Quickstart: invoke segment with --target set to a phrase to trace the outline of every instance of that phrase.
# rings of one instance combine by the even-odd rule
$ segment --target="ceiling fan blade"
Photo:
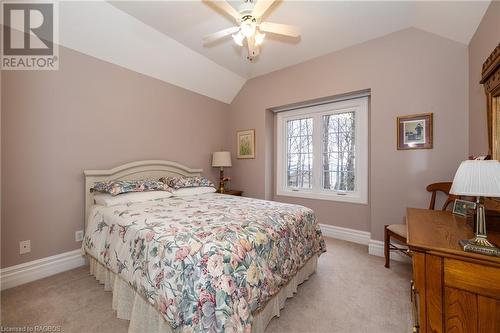
[[[239,22],[241,16],[239,12],[235,9],[227,2],[223,0],[203,0],[203,1],[216,7],[224,12],[228,14],[236,20],[236,22]]]
[[[236,33],[240,28],[238,27],[231,27],[226,29],[210,34],[203,37],[203,40],[205,44],[210,43],[214,41],[232,34]]]
[[[259,25],[259,29],[266,32],[293,37],[299,37],[300,35],[299,30],[297,27],[289,25],[275,23],[267,22],[263,22]]]
[[[255,39],[252,35],[251,37],[247,37],[248,54],[248,58],[250,61],[257,56],[258,56],[259,52],[259,48],[258,47],[255,43]]]
[[[257,18],[258,18],[262,17],[265,13],[272,5],[275,1],[276,0],[257,0],[257,2],[254,7],[252,13],[253,16]]]

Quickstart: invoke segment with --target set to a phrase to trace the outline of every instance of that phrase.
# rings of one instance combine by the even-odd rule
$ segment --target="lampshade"
[[[215,167],[231,167],[232,165],[230,152],[224,151],[213,152],[212,162],[212,166]]]
[[[500,197],[500,163],[495,160],[468,160],[462,162],[457,171],[450,191],[451,194],[460,195],[471,196]]]

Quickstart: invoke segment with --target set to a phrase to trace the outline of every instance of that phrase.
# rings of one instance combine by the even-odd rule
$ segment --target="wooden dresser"
[[[463,251],[458,243],[459,240],[472,238],[474,234],[471,227],[467,225],[465,219],[454,215],[450,212],[437,211],[409,208],[407,211],[408,245],[413,254],[413,270],[412,299],[415,311],[415,332],[429,332],[500,333],[500,258],[487,256]],[[500,243],[500,233],[488,233],[488,239],[499,246]]]

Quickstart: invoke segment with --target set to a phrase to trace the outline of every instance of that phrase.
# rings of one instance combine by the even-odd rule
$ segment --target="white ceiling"
[[[267,34],[260,55],[254,63],[246,61],[246,49],[236,46],[231,38],[203,47],[202,39],[204,35],[229,27],[233,24],[231,20],[200,0],[190,1],[130,1],[116,2],[94,1],[61,1],[59,11],[59,44],[92,56],[224,102],[229,104],[237,94],[247,79],[261,75],[406,28],[414,27],[431,32],[464,44],[468,44],[491,1],[436,2],[394,1],[281,1],[275,4],[265,17],[266,21],[297,25],[301,31],[301,39],[289,40]],[[237,8],[240,1],[231,1],[231,5]],[[60,59],[62,69],[65,59]]]
[[[266,21],[290,24],[300,27],[301,35],[300,40],[293,40],[267,35],[259,57],[253,64],[246,60],[246,49],[238,46],[229,38],[205,47],[202,42],[203,35],[232,26],[233,21],[201,1],[140,1],[110,2],[116,7],[166,35],[239,75],[245,78],[251,78],[372,39],[409,27],[416,27],[468,45],[490,2],[491,1],[385,1],[282,1],[275,4],[265,17]],[[236,9],[243,1],[230,1]]]
[[[229,104],[246,81],[245,79],[231,71],[187,47],[168,36],[154,29],[104,1],[65,1],[59,3],[59,43],[67,47],[92,56],[201,94]],[[60,61],[60,68],[64,68],[64,57]],[[214,78],[218,78],[218,83],[214,85]]]

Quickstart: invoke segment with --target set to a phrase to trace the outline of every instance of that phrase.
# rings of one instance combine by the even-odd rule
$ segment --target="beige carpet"
[[[411,269],[410,265],[394,262],[390,270],[383,268],[383,258],[367,255],[367,247],[339,240],[327,239],[327,252],[320,257],[317,272],[310,279],[300,286],[295,297],[287,300],[285,308],[281,313],[281,317],[273,319],[265,332],[296,332],[397,333],[411,332],[411,310],[409,297]],[[112,294],[104,291],[94,278],[88,275],[88,267],[83,267],[1,292],[1,322],[4,327],[35,325],[60,325],[63,332],[85,332],[114,333],[127,332],[128,321],[117,319],[111,308]]]

